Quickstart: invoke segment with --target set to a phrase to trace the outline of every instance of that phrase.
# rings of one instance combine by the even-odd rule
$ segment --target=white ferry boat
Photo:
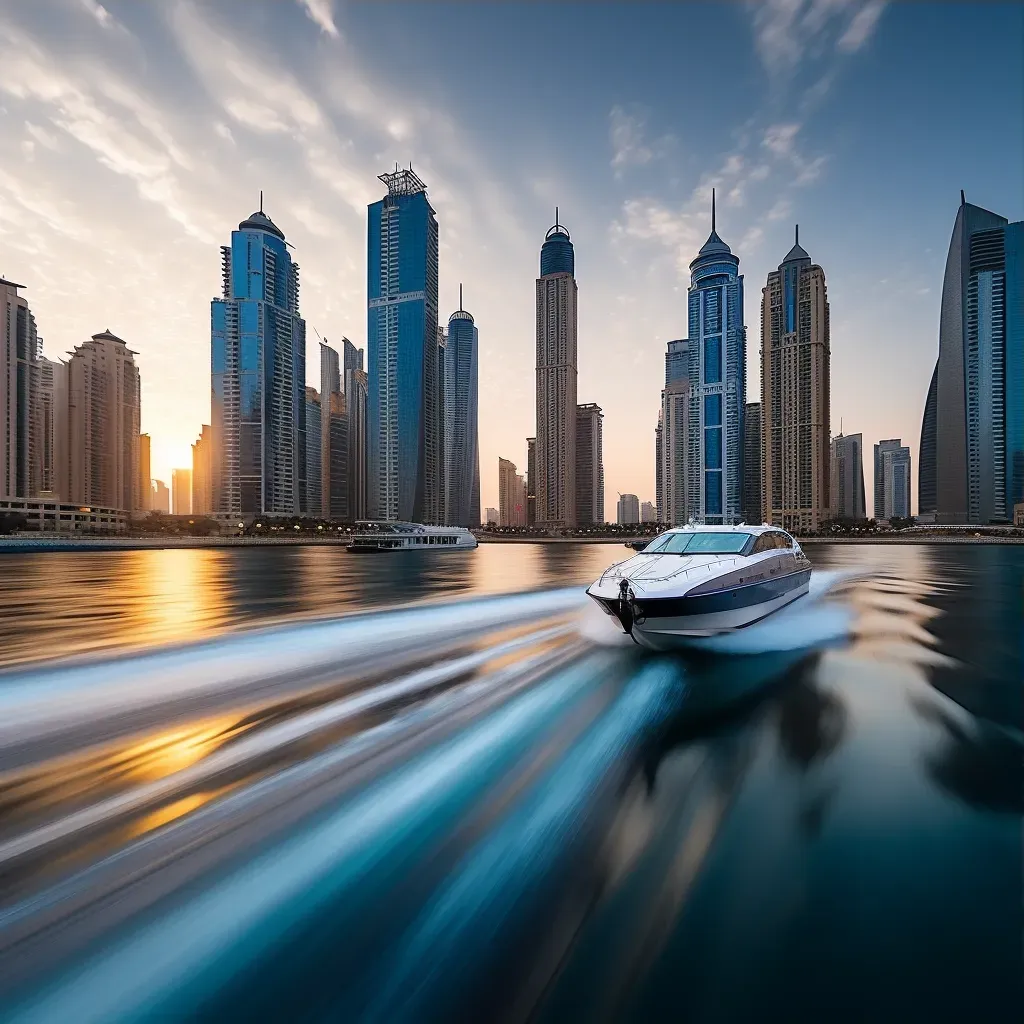
[[[346,550],[357,553],[409,550],[451,551],[463,551],[477,548],[477,538],[465,527],[433,526],[395,521],[358,523]]]

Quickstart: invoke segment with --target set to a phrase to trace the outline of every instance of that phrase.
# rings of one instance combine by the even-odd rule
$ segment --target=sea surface
[[[656,658],[633,649],[596,608],[570,627],[556,614],[523,640],[521,604],[481,597],[584,585],[630,552],[615,544],[485,544],[474,552],[359,556],[321,547],[0,554],[0,692],[47,694],[68,720],[36,757],[12,728],[0,762],[0,1019],[150,1020],[601,1021],[983,1022],[1019,1019],[1024,994],[1024,546],[806,545],[822,590],[814,602],[767,623],[744,648]],[[59,845],[46,837],[101,799],[121,800],[318,714],[338,714],[338,691],[307,688],[294,708],[268,688],[245,709],[203,703],[154,734],[155,720],[132,720],[99,756],[89,686],[145,695],[148,687],[192,685],[187,655],[158,655],[198,640],[216,645],[257,627],[311,624],[358,611],[352,632],[379,629],[383,647],[452,636],[475,615],[492,618],[490,638],[445,656],[494,661],[445,688],[418,663],[405,686],[430,686],[431,701],[307,735],[261,760],[146,804],[146,817],[97,817],[84,840]],[[252,670],[281,685],[273,637],[307,658],[320,633],[264,630]],[[340,774],[339,751],[375,743],[375,760]],[[293,807],[252,810],[286,775]],[[367,700],[392,678],[376,662],[359,699]],[[405,628],[393,608],[428,603]],[[385,750],[373,737],[391,729],[408,739]],[[515,675],[526,644],[535,676]],[[226,853],[196,852],[211,835]]]

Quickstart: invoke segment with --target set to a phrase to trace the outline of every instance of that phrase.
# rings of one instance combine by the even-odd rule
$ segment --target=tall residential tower
[[[301,513],[305,495],[305,322],[299,314],[299,266],[292,261],[283,233],[264,212],[262,208],[240,223],[228,246],[222,247],[222,298],[213,300],[211,310],[212,417],[214,504],[217,512],[249,518],[265,514],[291,515]]]
[[[574,275],[574,249],[568,231],[559,222],[556,208],[556,224],[547,231],[540,255],[540,275],[536,282],[536,450],[535,515],[538,526],[572,526],[576,524],[576,482],[575,478],[577,386],[577,287]]]
[[[397,170],[378,177],[387,186],[387,196],[368,207],[368,391],[367,410],[369,515],[375,519],[438,523],[441,511],[439,502],[443,469],[443,454],[439,449],[441,425],[438,421],[438,224],[421,179],[411,170]]]
[[[480,526],[480,492],[478,426],[478,363],[479,343],[478,330],[471,314],[463,309],[462,288],[460,284],[459,297],[459,310],[451,314],[448,325],[444,364],[445,424],[445,488],[448,525],[475,527]]]
[[[591,403],[577,406],[575,470],[576,484],[576,512],[578,525],[603,525],[605,521],[604,500],[603,437],[603,412],[600,406]]]
[[[829,307],[824,273],[800,245],[797,227],[795,243],[777,270],[770,273],[762,295],[762,373],[761,392],[765,505],[768,522],[793,532],[816,531],[830,516],[830,340]]]
[[[690,265],[691,283],[688,293],[688,360],[690,389],[688,427],[687,504],[690,518],[710,524],[739,523],[743,518],[743,455],[746,388],[745,327],[743,323],[743,277],[739,273],[739,260],[716,232],[714,191],[712,194],[711,235]]]

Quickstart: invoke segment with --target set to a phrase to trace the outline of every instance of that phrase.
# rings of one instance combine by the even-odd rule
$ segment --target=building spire
[[[961,207],[966,204],[965,196],[965,192],[962,188],[960,191],[960,197]]]
[[[555,225],[556,229],[558,228],[559,224],[559,215],[558,206],[556,205]]]
[[[713,186],[712,193],[712,209],[711,213],[712,225],[712,233],[714,233],[716,229],[716,202],[715,189]]]
[[[463,286],[460,281],[459,292],[459,312],[463,311]]]
[[[259,212],[263,214],[263,190],[260,190],[260,195]]]
[[[797,223],[795,226],[795,245],[799,246],[799,226]]]

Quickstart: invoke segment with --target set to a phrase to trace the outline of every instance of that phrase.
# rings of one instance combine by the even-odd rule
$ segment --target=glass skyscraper
[[[379,176],[389,191],[383,199],[368,206],[368,393],[367,397],[368,495],[369,514],[373,519],[439,523],[443,457],[440,447],[438,360],[438,225],[423,182],[410,170],[398,170]]]
[[[966,202],[962,192],[945,268],[941,304],[938,360],[925,404],[920,455],[919,511],[922,516],[945,523],[980,523],[1011,521],[1014,502],[1024,501],[1024,222],[1008,223],[1006,218]]]
[[[261,209],[239,224],[228,246],[222,247],[223,296],[211,303],[211,345],[214,511],[247,518],[267,514],[293,515],[302,512],[305,499],[306,438],[305,433],[305,323],[299,314],[299,267],[291,259],[283,233]]]
[[[471,314],[463,309],[462,290],[460,285],[460,307],[449,319],[445,353],[444,392],[445,418],[445,486],[448,524],[469,527],[480,526],[480,487],[478,433],[478,363],[479,343],[478,330]]]
[[[712,197],[712,233],[690,265],[691,283],[688,293],[688,341],[690,397],[688,423],[687,504],[690,518],[709,524],[740,523],[743,519],[743,453],[746,392],[745,327],[743,323],[743,277],[739,273],[739,260],[716,232],[714,194]]]

